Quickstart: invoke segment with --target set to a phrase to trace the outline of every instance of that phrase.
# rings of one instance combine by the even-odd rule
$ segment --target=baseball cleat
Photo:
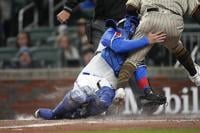
[[[40,109],[36,110],[34,114],[35,118],[39,118],[39,110]]]
[[[200,87],[200,66],[196,64],[195,63],[195,67],[197,72],[194,76],[189,76],[190,80],[198,87]]]
[[[146,94],[144,96],[140,96],[139,98],[142,105],[147,104],[161,105],[166,104],[166,99],[167,101],[166,97],[155,93],[150,89],[149,89],[143,93]]]

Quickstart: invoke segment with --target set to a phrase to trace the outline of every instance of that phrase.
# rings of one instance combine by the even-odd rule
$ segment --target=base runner
[[[127,11],[137,16],[139,13],[142,17],[141,18],[140,24],[137,29],[134,39],[144,37],[148,32],[152,31],[155,32],[162,31],[166,33],[167,37],[164,43],[163,43],[166,48],[175,55],[175,56],[186,69],[187,69],[189,77],[196,86],[200,86],[200,69],[199,65],[195,64],[190,56],[189,52],[184,47],[180,40],[181,34],[184,28],[183,15],[188,14],[192,16],[200,23],[200,4],[199,0],[128,0],[127,5]],[[118,88],[124,88],[127,86],[129,78],[130,78],[137,67],[144,59],[147,53],[149,52],[153,45],[149,45],[149,46],[139,50],[131,54],[122,67],[119,75],[118,82]]]

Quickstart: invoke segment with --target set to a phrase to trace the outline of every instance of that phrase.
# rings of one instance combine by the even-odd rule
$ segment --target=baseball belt
[[[162,9],[158,8],[148,8],[147,7],[146,12],[154,12],[167,13],[171,13],[176,15],[180,15],[179,16],[181,15],[171,10]]]

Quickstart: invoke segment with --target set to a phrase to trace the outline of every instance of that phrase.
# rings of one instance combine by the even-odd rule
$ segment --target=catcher
[[[127,17],[123,28],[118,28],[115,22],[111,20],[107,21],[107,26],[110,27],[104,34],[101,39],[101,50],[81,72],[78,77],[74,84],[73,89],[68,92],[63,99],[54,109],[42,108],[38,109],[35,113],[35,117],[50,120],[54,119],[71,118],[80,118],[97,115],[107,111],[113,100],[115,96],[120,95],[124,95],[123,89],[118,89],[115,94],[115,90],[117,83],[117,79],[121,66],[124,62],[128,53],[150,45],[150,44],[163,42],[166,36],[165,34],[161,33],[154,33],[156,34],[149,33],[148,35],[136,40],[128,40],[134,33],[136,26],[137,28],[138,22],[135,18]],[[140,65],[136,70],[134,75],[140,85],[147,89],[151,91],[148,87],[146,73],[146,66]],[[157,105],[161,105],[166,103],[166,97],[158,95],[153,93],[149,93],[149,99],[147,98],[146,100]],[[151,95],[155,95],[156,99],[151,99]]]

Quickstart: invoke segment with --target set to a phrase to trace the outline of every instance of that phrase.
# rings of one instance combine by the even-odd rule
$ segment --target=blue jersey
[[[122,65],[125,61],[129,52],[132,52],[139,49],[144,47],[148,45],[149,42],[147,37],[144,37],[140,39],[134,40],[130,40],[126,39],[128,38],[126,33],[123,29],[117,28],[118,29],[110,28],[104,33],[104,34],[101,39],[101,42],[105,47],[102,51],[101,55],[103,58],[109,65],[113,70],[117,78]]]

